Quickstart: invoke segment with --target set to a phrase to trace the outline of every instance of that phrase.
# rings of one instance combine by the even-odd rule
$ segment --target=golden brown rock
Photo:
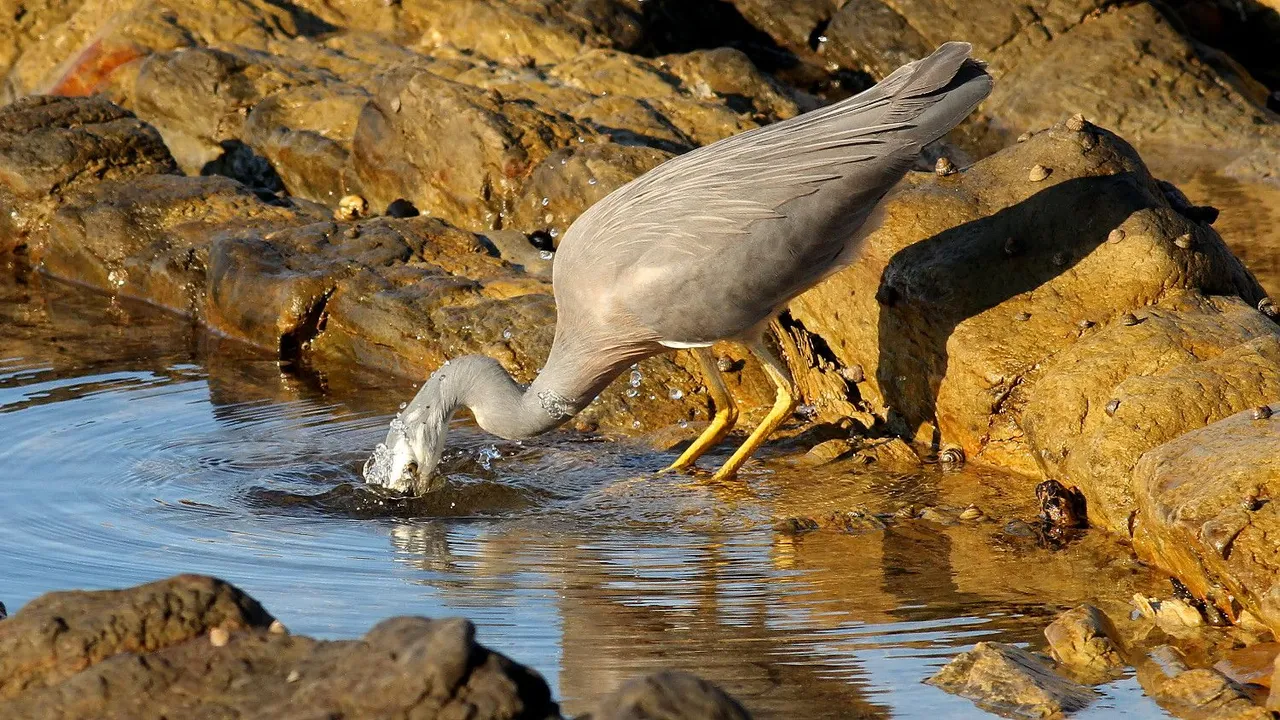
[[[1095,684],[1113,678],[1118,670],[1125,665],[1118,644],[1116,629],[1108,617],[1099,609],[1091,605],[1082,605],[1057,617],[1044,631],[1053,658],[1086,683]]]
[[[1272,498],[1280,497],[1280,458],[1274,450],[1280,446],[1280,419],[1255,420],[1247,409],[1172,440],[1144,454],[1133,472],[1133,488],[1139,510],[1135,524],[1134,545],[1140,556],[1178,576],[1193,594],[1214,604],[1233,620],[1245,608],[1276,631],[1280,631],[1280,591],[1275,579],[1280,576],[1280,548],[1275,539],[1280,532],[1280,511]],[[1276,387],[1273,397],[1280,397],[1280,385]]]
[[[1045,717],[1060,713],[1068,713],[1084,708],[1096,697],[1091,690],[1057,674],[1046,660],[1018,647],[1002,643],[980,642],[972,650],[958,656],[926,682],[947,691],[970,699],[983,708],[994,712],[1032,717]]]

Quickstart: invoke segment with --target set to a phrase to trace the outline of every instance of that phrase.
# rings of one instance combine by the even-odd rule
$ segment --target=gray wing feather
[[[679,341],[704,339],[674,335],[721,336],[749,319],[755,323],[830,270],[852,235],[875,204],[907,172],[922,146],[951,130],[990,90],[990,78],[969,57],[970,45],[949,42],[929,57],[901,67],[870,90],[834,105],[726,139],[679,156],[627,184],[590,208],[570,228],[557,253],[555,278],[557,296],[589,278],[594,287],[605,283],[642,324],[662,338]],[[654,304],[653,294],[661,294],[669,300]]]

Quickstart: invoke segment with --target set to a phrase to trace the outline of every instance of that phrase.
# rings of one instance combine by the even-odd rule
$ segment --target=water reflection
[[[1046,616],[1082,601],[1119,602],[1154,581],[1105,538],[1089,535],[1058,553],[1002,538],[1002,520],[1032,515],[1032,482],[971,472],[872,473],[851,465],[794,471],[778,461],[748,474],[745,484],[718,486],[680,476],[652,476],[669,458],[644,449],[560,435],[525,445],[499,443],[462,425],[451,436],[447,492],[424,502],[387,498],[356,485],[357,469],[409,385],[361,375],[318,375],[195,331],[186,322],[135,305],[113,305],[65,286],[0,286],[0,528],[6,560],[0,596],[12,611],[47,589],[117,587],[185,571],[215,573],[249,590],[296,632],[333,637],[355,637],[389,614],[466,615],[480,624],[482,640],[543,672],[571,714],[588,710],[593,699],[641,671],[683,667],[722,683],[761,717],[966,717],[978,714],[972,705],[919,682],[958,651],[982,639],[1037,643]],[[855,510],[886,514],[884,530],[794,534],[773,529],[780,518]],[[962,508],[981,506],[992,520],[951,525],[891,517],[904,505]],[[1108,687],[1098,717],[1117,707],[1157,712],[1126,679]]]

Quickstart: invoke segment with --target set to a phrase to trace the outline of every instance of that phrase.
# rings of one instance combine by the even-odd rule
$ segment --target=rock
[[[227,583],[208,577],[184,575],[126,590],[87,592],[78,591],[51,593],[31,601],[5,622],[0,637],[0,716],[11,718],[24,717],[20,712],[6,709],[6,704],[56,689],[76,674],[120,653],[149,654],[206,636],[214,627],[245,629],[266,629],[274,619],[254,600]]]
[[[153,174],[176,173],[176,165],[157,132],[123,109],[100,98],[73,99],[36,96],[27,98],[0,109],[0,206],[7,208],[0,216],[0,255],[25,247],[31,234],[42,226],[54,208],[67,197],[98,182],[116,181]]]
[[[1137,506],[1134,468],[1142,454],[1191,430],[1280,395],[1280,341],[1271,322],[1243,302],[1223,299],[1180,301],[1172,297],[1164,309],[1151,309],[1139,325],[1103,327],[1040,367],[1042,379],[1029,391],[1022,424],[1030,441],[1040,449],[1038,459],[1045,474],[1078,486],[1085,493],[1090,522],[1127,535]]]
[[[131,183],[104,183],[82,193],[59,209],[49,221],[46,237],[32,242],[31,257],[52,275],[69,279],[112,294],[142,299],[198,318],[202,318],[210,236],[228,227],[280,226],[325,216],[289,205],[270,205],[239,184],[224,177],[143,176]]]
[[[600,720],[747,720],[751,716],[740,704],[717,686],[690,673],[666,671],[630,680],[602,700],[591,717]]]
[[[399,198],[407,199],[424,212],[473,230],[499,228],[499,214],[510,203],[525,175],[554,151],[579,140],[596,142],[596,133],[564,116],[553,115],[525,103],[506,101],[499,95],[445,80],[424,69],[411,66],[389,71],[374,100],[362,110],[354,139],[353,164],[365,196],[374,206],[383,206]]]
[[[1275,538],[1280,529],[1280,515],[1273,498],[1280,497],[1280,463],[1274,450],[1280,440],[1280,416],[1255,421],[1252,410],[1242,411],[1187,433],[1143,454],[1133,472],[1133,489],[1138,505],[1133,544],[1139,556],[1178,576],[1194,595],[1211,603],[1233,621],[1245,608],[1276,632],[1280,632],[1280,594],[1275,581],[1280,571],[1280,561]],[[1235,374],[1237,387],[1246,387],[1255,380],[1243,369]],[[1280,398],[1280,386],[1269,398]],[[1250,397],[1242,408],[1254,403]]]
[[[1165,632],[1176,637],[1193,637],[1204,624],[1204,619],[1200,612],[1188,602],[1179,598],[1159,599],[1146,597],[1140,594],[1135,594],[1133,601],[1140,615],[1155,622]]]
[[[559,718],[558,708],[541,676],[476,643],[474,626],[462,619],[393,618],[378,624],[360,641],[325,642],[270,631],[271,618],[258,604],[225,582],[197,576],[179,577],[122,591],[55,593],[37,599],[5,623],[0,638],[0,716],[15,720],[30,718],[174,717],[215,716],[300,718],[309,717],[382,718],[386,717]]]
[[[1237,364],[1265,373],[1280,329],[1251,308],[1264,293],[1209,228],[1196,229],[1204,241],[1192,254],[1174,247],[1171,239],[1196,227],[1176,211],[1128,144],[1099,129],[1097,146],[1085,153],[1065,128],[1055,127],[976,163],[960,175],[913,174],[883,208],[884,219],[853,264],[790,303],[790,316],[825,350],[822,357],[800,355],[796,373],[817,386],[814,375],[834,376],[819,417],[834,420],[869,407],[893,430],[928,447],[958,446],[968,458],[1080,486],[1102,525],[1124,531],[1133,502],[1119,493],[1105,500],[1085,482],[1128,488],[1128,471],[1096,473],[1091,462],[1118,465],[1178,433],[1195,428],[1193,412],[1178,426],[1140,425],[1133,433],[1158,432],[1164,437],[1114,458],[1082,451],[1096,424],[1121,424],[1102,412],[1117,384],[1129,376],[1158,372],[1168,365],[1143,359],[1177,347],[1176,340],[1157,340],[1162,334],[1194,332],[1222,339],[1198,356],[1178,355],[1188,363],[1213,360],[1229,347],[1237,349],[1214,364],[1195,365],[1194,374],[1215,377],[1224,410],[1267,393],[1268,382],[1252,382],[1228,391]],[[1143,310],[1155,302],[1163,319],[1128,328],[1118,322],[1123,313]],[[1026,183],[1026,169],[1038,163],[1056,168],[1042,183]],[[865,381],[852,388],[836,375],[855,364],[864,368]],[[1110,368],[1107,376],[1084,370],[1095,363]],[[1120,226],[1126,231],[1123,242],[1106,242]],[[996,267],[1009,282],[988,282]],[[1120,268],[1141,268],[1118,282]],[[1030,316],[1024,323],[1012,320],[1022,311]],[[1166,412],[1177,413],[1183,404],[1174,402]],[[1081,318],[1098,324],[1081,329]]]
[[[1091,690],[1056,673],[1047,661],[1021,648],[1003,643],[978,642],[973,649],[958,656],[925,682],[949,692],[972,700],[981,707],[992,712],[1030,717],[1045,717],[1077,711],[1088,705],[1096,696]]]
[[[552,153],[531,172],[515,202],[506,226],[526,232],[547,231],[556,243],[574,220],[589,207],[619,187],[670,158],[671,154],[652,148],[605,143],[568,147]]]
[[[1271,692],[1268,697],[1266,704],[1267,709],[1276,712],[1280,712],[1280,656],[1277,656],[1274,665],[1274,670],[1271,682]]]
[[[1241,686],[1255,686],[1261,688],[1274,688],[1273,678],[1276,661],[1280,654],[1280,643],[1272,641],[1258,643],[1235,649],[1228,652],[1214,664],[1213,668]]]
[[[1150,651],[1145,661],[1138,665],[1138,678],[1144,690],[1162,706],[1177,717],[1243,720],[1268,720],[1271,714],[1253,702],[1241,687],[1216,670],[1205,668],[1189,669],[1178,650],[1169,646],[1158,646]]]
[[[1098,608],[1085,604],[1058,616],[1045,630],[1045,636],[1054,659],[1077,677],[1089,684],[1097,684],[1112,678],[1125,664],[1119,648],[1118,636],[1115,628],[1108,617]]]

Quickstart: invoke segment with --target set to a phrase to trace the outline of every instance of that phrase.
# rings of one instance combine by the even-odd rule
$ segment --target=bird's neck
[[[536,436],[557,427],[581,410],[594,396],[583,397],[581,393],[558,384],[554,372],[542,372],[527,389],[515,382],[496,360],[482,356],[467,356],[453,360],[439,372],[444,374],[441,388],[447,402],[453,407],[465,406],[470,409],[480,427],[493,434],[506,439],[521,439]]]

